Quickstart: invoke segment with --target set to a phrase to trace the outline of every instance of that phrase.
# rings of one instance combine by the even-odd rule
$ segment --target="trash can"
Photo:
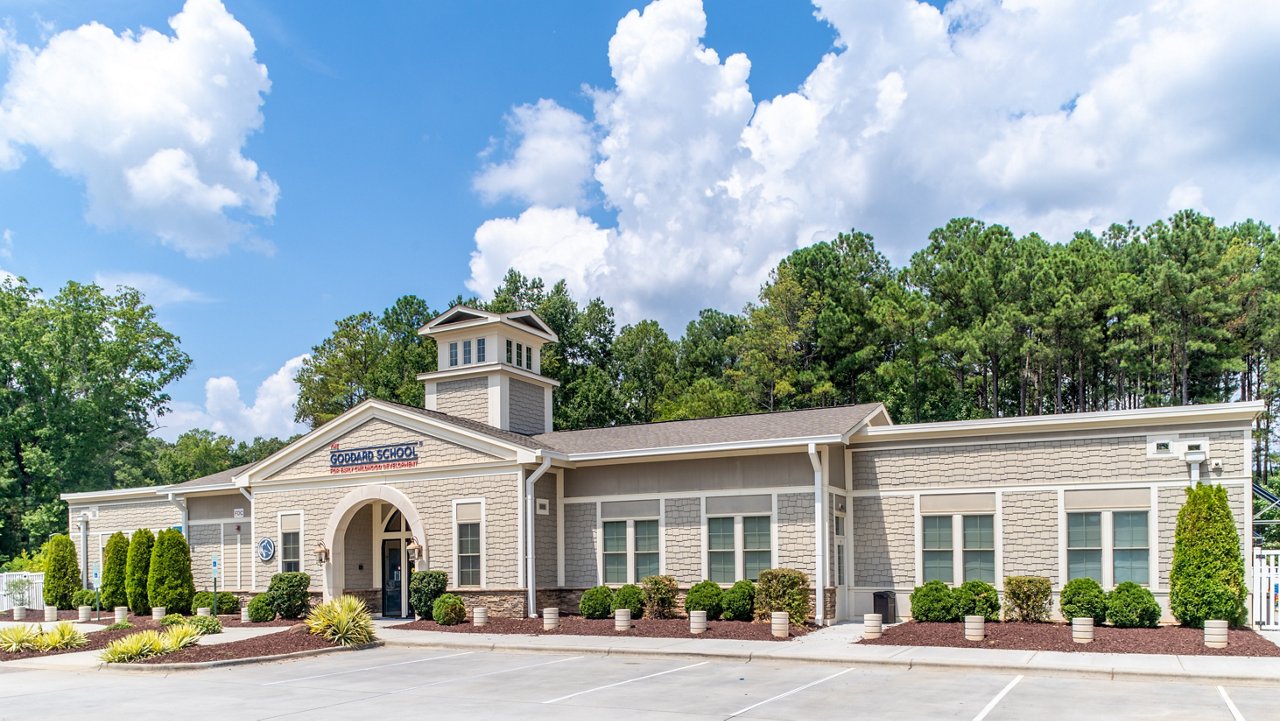
[[[874,612],[881,615],[884,623],[896,623],[898,619],[896,608],[896,595],[894,591],[881,591],[874,593]]]

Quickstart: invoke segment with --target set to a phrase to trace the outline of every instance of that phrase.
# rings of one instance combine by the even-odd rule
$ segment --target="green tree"
[[[622,412],[626,422],[648,422],[653,419],[655,406],[667,383],[675,373],[676,346],[657,322],[648,319],[632,326],[624,327],[613,344],[613,351],[619,378],[619,389],[622,402]]]
[[[715,417],[750,413],[755,410],[751,402],[736,391],[713,378],[699,378],[674,398],[663,398],[657,402],[654,420],[663,421]]]
[[[1242,624],[1246,617],[1245,603],[1248,592],[1244,576],[1244,563],[1239,536],[1225,486],[1199,484],[1186,489],[1186,500],[1178,515],[1170,576],[1170,608],[1173,614],[1184,626],[1202,627],[1205,620],[1226,620],[1233,626]]]
[[[150,612],[151,607],[148,594],[148,581],[151,557],[156,538],[149,529],[137,529],[132,535],[127,552],[125,586],[128,605],[133,614],[145,614]]]
[[[191,610],[191,603],[195,593],[189,547],[181,531],[174,529],[164,529],[157,535],[149,563],[147,583],[147,597],[152,607],[164,607],[168,613],[188,614]]]
[[[45,604],[63,610],[73,609],[73,594],[82,588],[82,578],[73,541],[67,535],[56,534],[49,539],[46,550],[46,565],[43,590],[43,599]]]
[[[194,429],[180,435],[171,446],[164,447],[155,460],[160,476],[165,484],[178,483],[220,472],[233,466],[234,439],[208,430]]]
[[[130,542],[123,532],[118,531],[110,536],[104,550],[104,557],[101,575],[101,584],[99,598],[102,609],[128,605],[126,577],[127,569],[127,559],[130,547]]]

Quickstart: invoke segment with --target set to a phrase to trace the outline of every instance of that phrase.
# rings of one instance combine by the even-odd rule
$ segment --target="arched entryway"
[[[325,575],[325,598],[336,597],[356,585],[373,612],[388,615],[408,615],[408,570],[425,567],[425,548],[421,559],[413,559],[407,548],[411,542],[425,543],[424,527],[415,507],[403,493],[389,486],[374,485],[356,489],[347,494],[333,510],[326,528],[325,541],[331,556]]]

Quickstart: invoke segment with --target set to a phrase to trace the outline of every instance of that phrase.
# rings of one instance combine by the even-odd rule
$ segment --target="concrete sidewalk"
[[[1030,651],[855,644],[862,634],[862,624],[848,623],[829,627],[786,642],[592,636],[512,635],[418,631],[389,628],[402,620],[377,621],[379,638],[389,647],[426,647],[460,650],[712,658],[743,661],[764,660],[831,664],[850,667],[881,667],[984,670],[989,672],[1143,680],[1174,680],[1202,683],[1223,683],[1280,686],[1280,658],[1268,658]]]

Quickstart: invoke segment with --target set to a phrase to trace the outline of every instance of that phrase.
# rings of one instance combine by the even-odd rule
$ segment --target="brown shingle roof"
[[[860,404],[813,409],[607,427],[574,431],[559,431],[531,436],[546,447],[562,450],[570,454],[640,450],[717,443],[745,442],[842,434],[856,425],[878,408],[881,404]]]
[[[469,419],[418,407],[386,401],[378,401],[427,417],[467,429],[490,437],[494,439],[510,443],[533,450],[544,449],[553,451],[557,449],[535,440],[530,436],[503,430],[490,425]]]
[[[239,466],[199,478],[172,485],[169,488],[173,490],[190,491],[205,486],[214,486],[228,484],[234,475],[252,466],[252,463]]]

